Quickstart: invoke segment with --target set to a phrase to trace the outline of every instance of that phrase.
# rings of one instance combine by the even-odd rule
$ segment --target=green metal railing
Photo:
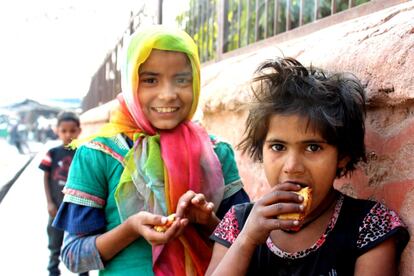
[[[179,17],[180,22],[187,32],[191,34],[199,46],[200,55],[202,62],[220,59],[222,54],[248,45],[258,41],[293,29],[345,10],[369,1],[370,0],[253,0],[190,0],[190,5],[189,9],[184,16]]]

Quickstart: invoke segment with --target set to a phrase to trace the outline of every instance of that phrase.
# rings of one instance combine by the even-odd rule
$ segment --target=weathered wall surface
[[[297,39],[278,44],[277,38],[269,41],[247,54],[230,58],[203,68],[202,75],[202,85],[203,97],[201,101],[203,116],[201,121],[208,130],[223,137],[235,145],[239,142],[243,133],[249,90],[249,80],[258,64],[267,59],[277,56],[292,56],[306,65],[311,65],[336,71],[351,71],[360,78],[366,86],[368,98],[368,106],[366,142],[369,162],[349,179],[338,181],[335,187],[352,196],[375,199],[398,211],[410,230],[410,235],[414,236],[414,56],[414,2],[407,2],[367,16],[333,26]],[[239,169],[247,191],[252,198],[257,198],[268,189],[260,164],[254,164],[245,156],[236,151]],[[401,275],[407,276],[414,275],[414,239],[412,239],[403,254],[401,262]]]

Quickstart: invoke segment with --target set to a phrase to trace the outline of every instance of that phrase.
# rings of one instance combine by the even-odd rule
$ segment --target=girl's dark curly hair
[[[337,147],[340,158],[348,157],[349,161],[343,170],[338,171],[337,177],[342,176],[354,170],[356,165],[360,161],[366,161],[364,140],[365,128],[365,95],[363,86],[354,75],[345,73],[328,75],[322,71],[314,68],[306,68],[299,62],[292,58],[279,58],[274,60],[266,61],[255,70],[258,75],[253,80],[252,90],[256,101],[252,105],[246,123],[245,136],[238,146],[243,153],[247,153],[256,161],[262,161],[262,152],[264,141],[267,135],[269,120],[272,115],[298,115],[308,120],[308,126],[319,132],[328,143]]]

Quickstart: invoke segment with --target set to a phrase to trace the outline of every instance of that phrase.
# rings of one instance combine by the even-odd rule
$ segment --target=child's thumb
[[[167,217],[158,215],[154,216],[152,223],[154,225],[165,225],[167,222]]]

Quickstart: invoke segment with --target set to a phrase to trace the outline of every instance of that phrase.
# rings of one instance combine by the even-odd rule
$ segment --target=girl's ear
[[[339,178],[343,176],[344,176],[344,170],[350,160],[350,158],[349,156],[345,156],[345,157],[339,159],[336,172],[336,176]]]
[[[338,162],[338,167],[336,169],[336,177],[340,178],[341,177],[345,175],[345,168],[348,163],[351,159],[349,156],[345,156],[345,157],[340,158]]]
[[[351,158],[348,156],[344,156],[346,157],[341,158],[338,163],[338,169],[342,169],[346,167],[346,166],[350,160]]]

